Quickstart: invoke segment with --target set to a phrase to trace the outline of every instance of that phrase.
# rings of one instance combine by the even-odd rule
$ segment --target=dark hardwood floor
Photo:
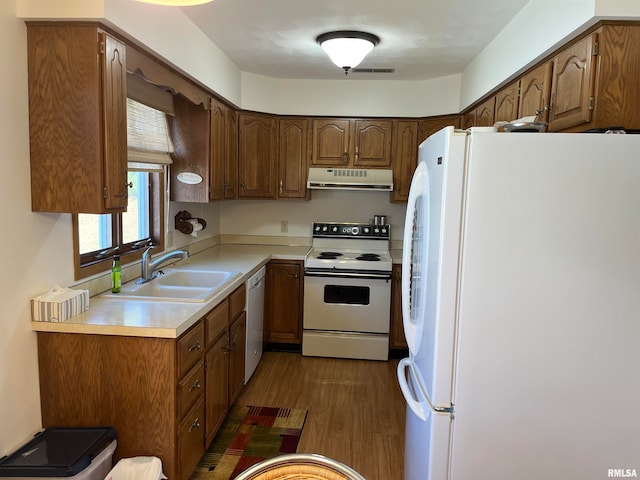
[[[302,357],[299,353],[265,352],[259,366],[237,401],[238,404],[280,407],[303,408],[309,411],[297,452],[322,454],[346,464],[355,469],[368,480],[402,480],[405,409],[405,404],[396,379],[397,359],[386,362]]]

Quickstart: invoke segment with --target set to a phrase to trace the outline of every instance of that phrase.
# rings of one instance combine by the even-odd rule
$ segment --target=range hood
[[[393,175],[392,170],[372,169],[355,169],[333,168],[310,168],[307,185],[309,189],[355,190],[393,191]]]

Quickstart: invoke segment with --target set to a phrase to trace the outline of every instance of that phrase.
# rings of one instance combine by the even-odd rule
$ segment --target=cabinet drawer
[[[196,401],[200,397],[204,391],[205,380],[204,377],[204,362],[199,362],[178,384],[178,419],[182,418],[187,411]]]
[[[182,378],[198,361],[202,360],[204,351],[204,323],[200,321],[199,323],[177,340],[177,344],[178,378]]]
[[[205,316],[205,321],[207,344],[207,348],[214,342],[227,327],[229,323],[229,303],[228,299],[226,299],[217,306]]]
[[[204,419],[204,402],[202,397],[187,414],[183,420],[179,423],[177,435],[178,441],[179,469],[180,478],[186,479],[192,473],[205,450],[204,443],[204,430],[205,426]]]
[[[245,310],[246,296],[246,289],[244,284],[243,284],[230,294],[229,298],[229,302],[230,308],[229,316],[230,322],[237,318],[240,313]]]

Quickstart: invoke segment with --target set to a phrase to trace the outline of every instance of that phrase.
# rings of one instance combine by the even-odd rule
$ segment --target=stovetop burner
[[[324,252],[324,251],[317,255],[318,260],[319,259],[329,259],[327,260],[336,259],[344,254],[337,252]]]
[[[369,253],[363,253],[356,257],[356,260],[363,261],[380,261],[380,256],[379,254]]]

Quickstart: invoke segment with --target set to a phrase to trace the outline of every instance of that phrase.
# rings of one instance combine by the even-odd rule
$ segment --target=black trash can
[[[0,476],[3,480],[12,479],[29,479],[46,480],[54,477],[72,480],[103,480],[112,467],[112,459],[116,446],[116,430],[111,427],[91,427],[89,428],[49,428],[35,435],[33,439],[10,455],[0,459]]]

